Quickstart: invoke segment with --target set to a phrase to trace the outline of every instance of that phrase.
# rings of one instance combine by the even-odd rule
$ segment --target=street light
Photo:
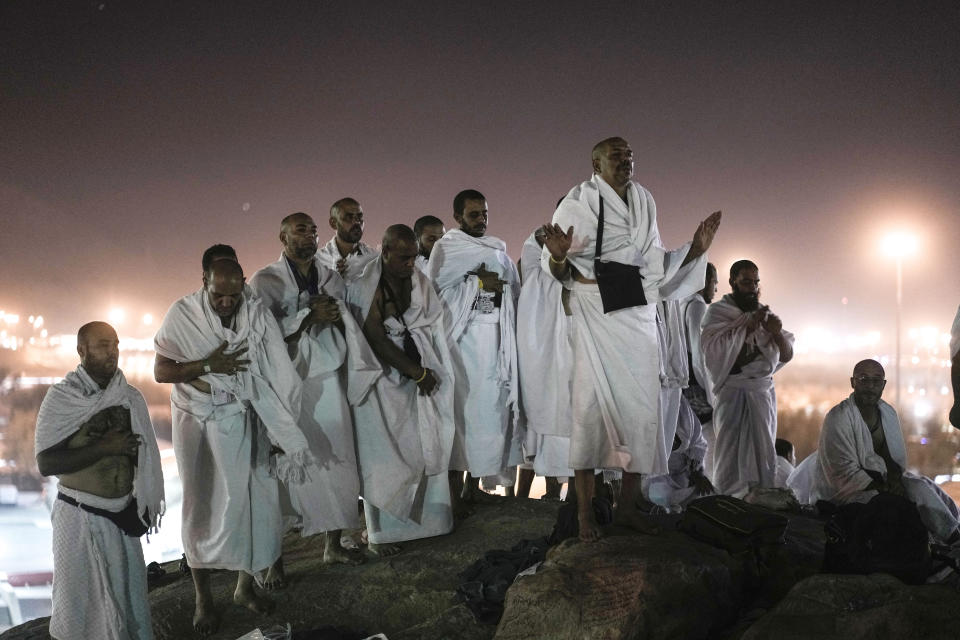
[[[900,411],[901,365],[901,326],[902,304],[902,265],[903,259],[916,253],[918,246],[918,239],[912,234],[902,231],[895,231],[887,234],[881,241],[881,248],[885,254],[895,259],[896,263],[896,368],[895,407]]]

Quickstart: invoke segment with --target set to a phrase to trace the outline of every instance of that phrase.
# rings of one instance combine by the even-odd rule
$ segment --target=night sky
[[[670,248],[690,238],[698,221],[717,208],[725,214],[710,257],[724,273],[735,258],[750,257],[759,264],[764,297],[791,330],[814,324],[842,330],[893,330],[893,261],[879,254],[878,239],[891,227],[911,228],[921,237],[921,253],[904,263],[905,324],[933,323],[947,330],[960,296],[960,6],[955,2],[666,2],[646,3],[484,2],[457,3],[267,2],[4,2],[0,8],[0,309],[44,314],[52,331],[70,332],[114,306],[161,315],[175,299],[200,287],[200,252],[217,241],[235,245],[248,275],[279,256],[279,220],[291,211],[307,211],[322,226],[321,243],[332,235],[326,224],[330,203],[348,194],[361,201],[367,220],[365,240],[376,245],[385,226],[432,213],[452,223],[452,197],[462,188],[478,188],[489,198],[490,233],[506,240],[514,259],[531,228],[549,220],[557,199],[590,174],[590,149],[599,139],[620,134],[634,146],[636,177],[656,198],[661,236]]]

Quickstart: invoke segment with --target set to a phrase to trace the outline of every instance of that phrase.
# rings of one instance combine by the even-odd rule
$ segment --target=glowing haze
[[[655,194],[664,244],[675,247],[691,236],[698,221],[719,207],[725,216],[711,255],[721,272],[720,293],[727,291],[725,271],[735,258],[750,257],[759,264],[763,299],[780,314],[787,328],[828,327],[837,332],[893,331],[894,260],[883,251],[886,233],[907,230],[916,238],[916,252],[904,258],[904,326],[948,326],[958,301],[960,168],[960,15],[956,3],[677,3],[528,3],[374,4],[367,3],[116,3],[4,2],[1,9],[0,109],[0,307],[11,313],[43,313],[52,332],[71,332],[88,319],[112,317],[150,333],[172,300],[200,286],[200,252],[215,241],[235,245],[248,275],[279,255],[279,218],[298,209],[313,214],[327,240],[326,215],[331,202],[348,194],[360,200],[367,218],[366,239],[376,245],[385,226],[434,213],[452,225],[451,198],[461,188],[476,187],[489,197],[491,234],[505,238],[515,259],[526,234],[549,218],[557,198],[589,175],[590,146],[603,137],[622,134],[635,148],[637,179]]]

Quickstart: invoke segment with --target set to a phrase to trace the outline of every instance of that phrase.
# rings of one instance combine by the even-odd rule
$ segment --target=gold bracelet
[[[567,256],[564,256],[563,260],[558,261],[553,258],[552,254],[549,254],[549,259],[551,263],[559,265],[564,264],[567,262]]]
[[[427,368],[423,367],[423,372],[421,376],[416,380],[415,379],[415,384],[418,384],[424,380],[427,374],[428,370]]]

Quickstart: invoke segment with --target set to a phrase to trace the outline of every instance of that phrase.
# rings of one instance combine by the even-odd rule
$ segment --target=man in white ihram
[[[234,602],[258,613],[270,613],[274,603],[253,590],[253,575],[271,566],[280,557],[282,536],[277,477],[288,483],[302,482],[314,467],[307,441],[295,422],[300,408],[300,384],[276,322],[262,304],[244,290],[245,282],[240,264],[226,257],[212,262],[203,277],[203,288],[173,303],[155,337],[155,380],[174,384],[171,399],[174,448],[183,489],[182,528],[185,555],[192,572],[196,595],[194,627],[203,636],[217,631],[220,619],[210,586],[210,569],[225,569],[238,571]],[[272,446],[284,453],[271,463]]]
[[[93,321],[80,328],[76,342],[81,364],[48,390],[37,416],[36,440],[37,462],[41,474],[59,476],[58,494],[52,510],[54,569],[50,635],[59,640],[151,640],[153,636],[147,592],[147,578],[139,535],[156,529],[163,510],[163,483],[157,442],[142,394],[127,383],[118,367],[118,336],[110,325]]]
[[[595,542],[601,533],[592,508],[594,468],[623,469],[623,489],[617,516],[620,521],[643,528],[636,502],[639,495],[641,474],[667,473],[667,458],[661,452],[670,450],[670,444],[661,442],[659,358],[655,303],[662,299],[681,299],[704,287],[705,254],[721,221],[718,210],[698,226],[692,242],[670,252],[662,247],[656,221],[656,206],[650,193],[633,180],[633,151],[623,138],[608,138],[595,145],[591,155],[593,177],[570,190],[555,212],[552,225],[547,226],[541,265],[569,290],[574,349],[573,422],[571,437],[570,466],[575,469],[580,539]],[[595,262],[619,263],[632,279],[642,277],[642,285],[635,282],[629,287],[629,305],[604,314],[604,302],[595,274]],[[602,248],[597,248],[598,230],[602,228]],[[602,206],[605,223],[598,224]]]

